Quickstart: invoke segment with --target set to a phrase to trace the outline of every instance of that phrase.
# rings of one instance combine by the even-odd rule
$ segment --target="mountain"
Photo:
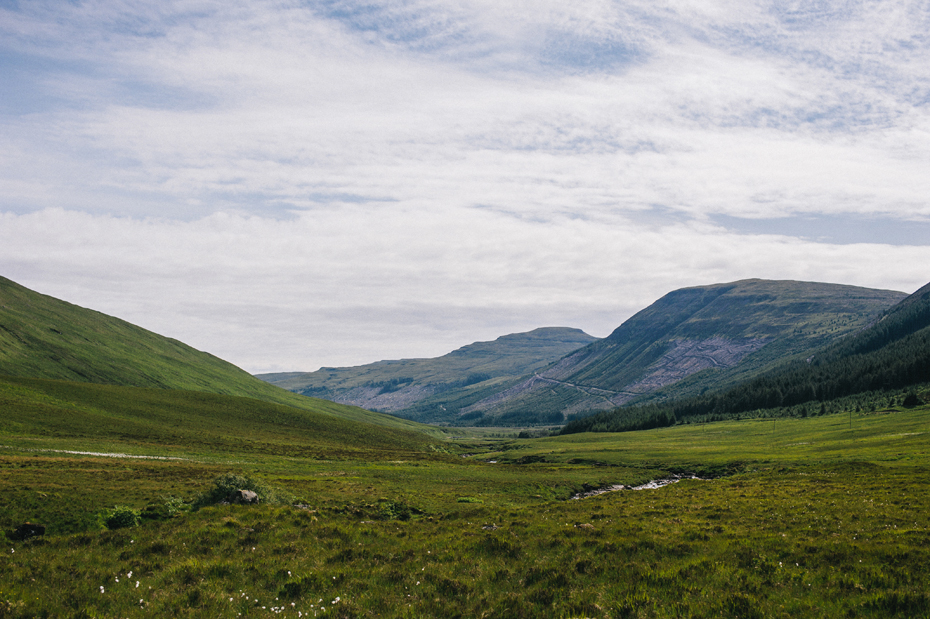
[[[756,414],[762,410],[805,405],[816,401],[824,411],[828,402],[861,394],[899,390],[930,382],[930,283],[883,313],[867,327],[855,333],[821,346],[805,357],[785,360],[757,376],[729,388],[694,397],[675,400],[656,407],[647,407],[640,410],[623,408],[574,421],[563,429],[564,433],[629,429],[660,418],[666,423],[689,418],[720,418],[747,413]]]
[[[196,350],[178,341],[158,335],[122,320],[33,291],[0,276],[0,375],[138,387],[196,391],[244,397],[295,407],[345,419],[398,428],[419,429],[424,427],[397,418],[301,396],[259,380],[243,370],[210,354]]]
[[[502,336],[493,341],[473,343],[437,358],[384,361],[351,368],[323,368],[315,372],[262,374],[257,377],[295,392],[398,415],[424,422],[456,420],[461,409],[512,385],[516,380],[548,365],[577,349],[598,340],[578,329],[564,328],[540,328],[533,331]]]
[[[637,401],[646,401],[660,390],[680,397],[732,385],[756,375],[787,359],[802,358],[826,343],[864,328],[882,312],[905,297],[904,293],[831,284],[753,279],[723,284],[685,288],[671,292],[626,321],[608,337],[588,345],[503,390],[460,410],[462,415],[477,419],[482,425],[552,423]]]

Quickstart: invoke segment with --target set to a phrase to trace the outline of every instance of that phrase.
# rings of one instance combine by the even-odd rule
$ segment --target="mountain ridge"
[[[503,335],[493,340],[470,343],[437,358],[388,360],[346,368],[322,368],[314,372],[291,372],[256,375],[261,379],[297,392],[392,413],[414,410],[421,411],[420,416],[410,415],[420,421],[431,421],[431,412],[440,415],[445,405],[462,400],[474,400],[483,393],[496,390],[529,372],[542,367],[572,351],[597,339],[580,330],[566,327],[542,327],[527,332]]]
[[[510,397],[503,400],[498,396],[475,404],[465,414],[483,413],[504,421],[532,420],[533,411],[542,412],[546,422],[556,422],[559,411],[566,417],[604,410],[645,398],[654,392],[704,371],[707,378],[690,383],[691,390],[700,390],[721,382],[735,382],[761,371],[780,360],[811,351],[823,343],[862,328],[889,306],[905,297],[905,293],[836,284],[782,280],[747,279],[734,282],[689,287],[670,292],[620,325],[610,335],[570,354],[551,367],[524,380],[521,386],[511,387]],[[593,388],[601,393],[590,395]]]
[[[689,398],[671,399],[667,402],[645,407],[621,408],[572,421],[563,428],[563,434],[590,431],[618,431],[671,424],[683,419],[719,419],[735,415],[786,414],[777,409],[800,408],[804,416],[810,413],[810,402],[819,403],[820,415],[827,411],[827,403],[846,398],[863,398],[862,394],[871,394],[871,404],[888,398],[887,393],[930,382],[930,283],[883,312],[861,330],[823,345],[806,358],[789,358],[757,376],[728,388]],[[848,402],[844,406],[856,406],[858,411],[862,403]]]

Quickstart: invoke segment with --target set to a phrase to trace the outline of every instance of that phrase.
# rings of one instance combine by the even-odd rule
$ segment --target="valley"
[[[719,298],[770,315],[773,304],[745,298],[747,288],[722,286],[686,293],[697,300],[677,317],[657,309],[648,324],[665,315],[664,333],[702,332],[701,337],[646,336],[633,322],[602,341],[572,329],[539,330],[473,346],[436,365],[430,360],[375,364],[364,371],[327,369],[328,386],[377,380],[385,397],[415,385],[414,368],[433,372],[432,384],[449,384],[444,401],[468,407],[501,393],[504,402],[548,394],[559,418],[578,413],[574,422],[501,426],[432,425],[286,391],[173,341],[0,280],[0,319],[5,347],[0,355],[0,528],[6,533],[0,559],[0,617],[505,617],[922,617],[930,614],[930,382],[925,363],[930,316],[930,285],[911,295],[843,290],[845,311],[829,286],[834,312],[810,315],[787,335],[718,319],[710,331],[693,323],[708,320]],[[776,404],[710,414],[700,406],[722,406],[757,391]],[[592,380],[625,345],[630,375],[611,381]],[[617,400],[663,393],[668,400],[617,408]],[[819,380],[822,400],[786,401]],[[581,400],[611,402],[606,411],[587,416]],[[230,490],[254,492],[258,504],[235,504]],[[794,351],[780,364],[774,351]],[[862,377],[862,387],[836,378]],[[187,363],[196,381],[183,380]]]

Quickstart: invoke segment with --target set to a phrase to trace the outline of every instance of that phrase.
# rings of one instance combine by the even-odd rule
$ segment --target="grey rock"
[[[254,491],[240,489],[231,492],[227,498],[227,502],[231,504],[238,504],[242,505],[259,503],[259,497]]]

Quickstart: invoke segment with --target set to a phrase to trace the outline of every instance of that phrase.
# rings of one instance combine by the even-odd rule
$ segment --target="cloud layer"
[[[602,335],[672,288],[752,277],[806,279],[910,290],[926,283],[930,243],[919,232],[930,227],[930,8],[919,2],[688,2],[540,2],[348,1],[227,3],[191,0],[172,2],[19,3],[0,7],[0,63],[5,65],[0,125],[0,264],[5,275],[42,291],[123,317],[208,350],[254,371],[300,369],[442,353],[474,340],[561,323]]]

